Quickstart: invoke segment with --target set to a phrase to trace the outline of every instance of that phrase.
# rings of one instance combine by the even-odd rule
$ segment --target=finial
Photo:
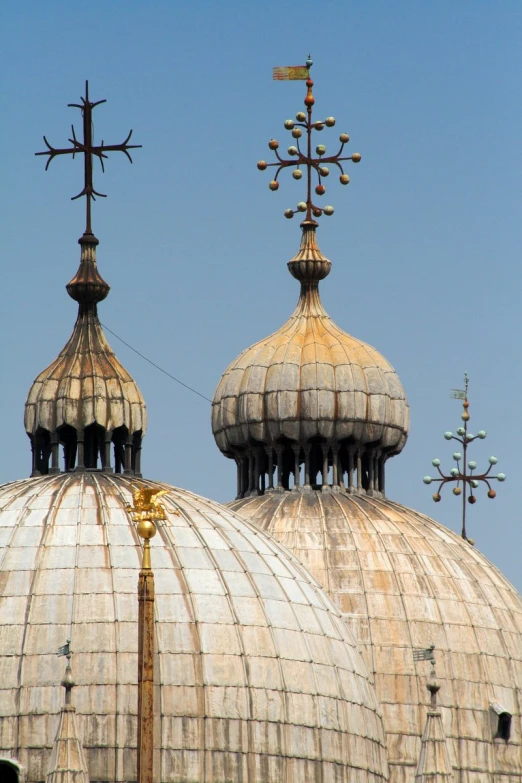
[[[427,683],[426,686],[431,695],[431,705],[432,709],[436,709],[436,695],[440,688],[440,683],[436,680],[435,661],[435,654],[434,656],[435,645],[431,644],[428,648],[420,649],[413,649],[413,657],[414,661],[420,661],[429,660],[431,664],[430,678]]]
[[[84,187],[72,200],[78,199],[85,195],[86,201],[86,226],[84,235],[92,235],[91,216],[91,200],[95,200],[95,196],[106,197],[106,195],[95,190],[93,184],[93,156],[97,157],[100,161],[102,172],[105,172],[103,159],[107,157],[107,152],[118,151],[123,152],[132,164],[132,158],[127,150],[139,148],[143,145],[132,145],[128,143],[132,135],[132,130],[130,130],[125,140],[120,144],[110,145],[105,144],[103,140],[100,145],[94,145],[93,140],[93,131],[92,112],[95,107],[107,101],[105,99],[94,102],[90,102],[89,95],[88,80],[85,84],[85,97],[80,98],[81,104],[72,103],[67,105],[81,110],[83,121],[83,141],[79,140],[76,136],[74,125],[72,127],[72,137],[69,141],[73,147],[59,149],[51,146],[44,135],[43,139],[47,147],[46,151],[34,153],[38,156],[43,155],[49,156],[44,170],[49,167],[51,161],[57,156],[70,154],[74,158],[77,153],[84,155]]]
[[[156,500],[162,495],[166,494],[168,490],[163,490],[154,486],[140,486],[134,487],[133,498],[133,506],[127,503],[126,510],[137,524],[137,531],[139,536],[144,539],[144,547],[142,569],[151,569],[150,550],[150,540],[156,533],[156,527],[155,522],[166,519],[165,508]]]
[[[312,108],[315,102],[312,90],[314,83],[310,78],[309,71],[313,63],[309,54],[305,66],[294,66],[273,68],[273,78],[277,80],[306,80],[307,91],[304,102],[307,109],[306,114],[300,111],[296,115],[296,122],[290,119],[285,121],[284,128],[291,132],[296,144],[289,147],[287,151],[290,159],[283,159],[278,152],[279,142],[273,138],[269,143],[269,148],[276,154],[277,162],[268,163],[264,160],[258,161],[257,168],[262,171],[269,167],[278,167],[274,177],[269,183],[269,188],[274,191],[279,189],[278,177],[281,170],[288,167],[295,166],[292,176],[298,181],[303,177],[303,168],[306,168],[307,186],[306,201],[299,202],[296,209],[287,209],[283,214],[289,219],[299,212],[304,214],[303,224],[317,225],[314,219],[324,214],[331,217],[335,209],[331,206],[320,207],[312,202],[312,187],[313,171],[317,176],[317,184],[315,188],[315,194],[320,197],[324,196],[327,190],[322,181],[331,174],[327,164],[335,165],[340,172],[339,181],[346,186],[350,180],[349,175],[344,172],[341,161],[359,162],[362,156],[358,153],[354,153],[350,156],[343,156],[344,147],[349,141],[348,133],[340,133],[339,140],[341,145],[337,154],[326,156],[326,148],[322,143],[315,147],[315,157],[312,150],[312,131],[321,132],[325,127],[333,127],[336,122],[334,117],[328,117],[324,120],[312,121]],[[301,149],[300,141],[304,131],[306,135],[306,153]]]
[[[71,704],[71,691],[75,684],[71,667],[71,651],[70,647],[71,641],[69,638],[65,644],[58,649],[57,656],[65,656],[67,659],[67,663],[63,678],[62,677],[61,685],[66,689],[65,702],[66,706]]]
[[[481,482],[487,485],[488,489],[487,496],[491,499],[496,498],[496,492],[491,486],[490,481],[495,480],[502,482],[507,478],[503,472],[492,476],[491,471],[498,461],[497,457],[489,456],[489,468],[484,473],[475,473],[477,466],[476,461],[468,461],[467,456],[468,446],[477,439],[485,439],[487,435],[486,431],[481,430],[475,435],[468,433],[468,423],[470,419],[468,394],[469,382],[468,372],[464,372],[464,389],[452,389],[450,397],[463,401],[463,411],[461,415],[463,425],[456,430],[456,435],[450,431],[444,432],[444,438],[449,441],[453,440],[458,442],[462,447],[462,451],[453,452],[453,456],[456,466],[450,470],[449,475],[444,474],[440,467],[440,458],[432,459],[432,465],[438,469],[439,477],[425,476],[423,480],[425,484],[439,482],[438,488],[433,496],[433,500],[438,503],[441,499],[441,488],[448,483],[457,483],[452,492],[456,496],[462,495],[462,538],[474,546],[474,540],[467,537],[466,526],[466,501],[472,505],[477,501],[473,490],[477,488]],[[462,489],[460,485],[462,481]]]

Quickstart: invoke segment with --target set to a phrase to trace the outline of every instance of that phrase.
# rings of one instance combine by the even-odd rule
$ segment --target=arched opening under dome
[[[247,449],[239,451],[234,455],[237,467],[237,499],[253,495],[263,494],[267,491],[289,491],[300,487],[320,490],[329,488],[354,494],[366,494],[379,497],[385,494],[385,463],[390,455],[370,444],[366,446],[355,446],[349,443],[333,443],[315,438],[302,445],[286,439],[269,446],[255,442]]]
[[[13,761],[8,759],[4,759],[0,758],[0,779],[1,783],[23,783],[23,777],[22,777],[20,765]]]
[[[512,714],[501,705],[497,703],[491,704],[491,709],[493,713],[494,731],[494,739],[501,739],[508,743],[511,735],[512,719]]]

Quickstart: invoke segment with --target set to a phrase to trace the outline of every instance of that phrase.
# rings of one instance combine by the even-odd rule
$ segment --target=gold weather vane
[[[455,435],[450,431],[444,432],[444,438],[449,441],[455,439],[462,447],[462,452],[458,451],[453,453],[453,459],[456,463],[456,467],[452,468],[447,476],[440,468],[440,458],[432,459],[432,465],[437,468],[440,477],[425,476],[423,480],[425,484],[439,482],[438,488],[432,499],[438,503],[441,499],[441,489],[447,483],[456,483],[452,493],[457,496],[462,495],[462,538],[473,544],[473,540],[467,538],[466,527],[466,494],[469,487],[468,503],[473,504],[477,501],[472,491],[477,488],[481,482],[487,485],[488,489],[487,496],[491,499],[496,498],[496,491],[491,488],[490,480],[497,480],[502,483],[506,478],[505,474],[491,475],[492,467],[498,463],[497,457],[489,456],[489,468],[481,474],[474,473],[478,464],[474,461],[467,461],[467,451],[470,444],[477,439],[484,440],[487,436],[486,431],[482,430],[475,435],[468,433],[468,423],[470,419],[468,395],[469,380],[468,374],[464,372],[464,389],[451,389],[451,398],[463,400],[463,412],[461,416],[464,426],[457,429]]]
[[[322,131],[325,127],[333,127],[336,120],[332,117],[312,122],[312,108],[315,102],[312,90],[314,82],[310,78],[309,72],[313,63],[309,55],[305,65],[273,68],[273,79],[278,80],[306,80],[307,92],[304,102],[308,113],[298,112],[296,116],[297,122],[286,120],[283,126],[291,132],[297,144],[289,147],[287,151],[292,159],[283,159],[278,152],[279,142],[273,139],[269,142],[269,148],[274,151],[278,161],[272,164],[262,160],[257,163],[258,169],[262,171],[269,167],[277,167],[276,174],[269,184],[270,190],[275,191],[279,188],[278,176],[281,170],[294,165],[293,179],[300,180],[303,175],[302,167],[306,167],[307,181],[307,196],[306,201],[299,202],[296,210],[288,209],[283,214],[290,219],[297,213],[306,213],[305,220],[316,224],[312,217],[318,218],[323,214],[330,216],[335,212],[332,206],[318,207],[312,200],[312,172],[317,173],[318,183],[315,187],[315,194],[322,197],[327,192],[322,180],[329,176],[330,170],[325,164],[333,164],[341,171],[339,181],[346,186],[350,180],[349,175],[344,172],[341,161],[351,161],[357,164],[361,159],[360,153],[354,153],[350,156],[342,157],[344,147],[349,141],[348,133],[340,133],[341,147],[336,155],[326,156],[326,147],[318,144],[315,149],[316,157],[312,154],[312,131]],[[306,135],[306,152],[301,151],[300,140],[304,131]]]
[[[95,196],[106,197],[106,195],[96,191],[93,185],[93,157],[97,157],[100,161],[102,172],[105,172],[103,159],[108,157],[106,152],[118,151],[123,152],[132,164],[133,160],[127,150],[139,148],[143,145],[132,145],[128,144],[132,134],[132,128],[123,143],[112,145],[106,145],[102,139],[101,145],[94,145],[93,140],[93,131],[92,112],[95,107],[107,101],[105,99],[94,102],[89,101],[88,81],[85,82],[85,97],[81,97],[81,104],[72,103],[67,106],[80,109],[83,117],[83,142],[76,137],[74,125],[71,126],[73,136],[69,140],[73,147],[57,149],[51,146],[44,135],[43,139],[48,149],[42,152],[35,153],[36,156],[47,155],[48,159],[45,168],[47,170],[52,160],[59,155],[70,155],[74,158],[77,153],[84,155],[84,187],[72,200],[85,196],[86,200],[86,225],[85,234],[92,234],[91,219],[91,200],[95,200]]]

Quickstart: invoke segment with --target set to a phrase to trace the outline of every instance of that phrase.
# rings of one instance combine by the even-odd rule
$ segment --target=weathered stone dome
[[[277,538],[297,556],[330,595],[356,637],[375,682],[378,699],[382,705],[391,783],[413,783],[426,716],[426,691],[427,663],[414,663],[413,648],[436,646],[437,670],[441,686],[438,697],[456,780],[462,783],[522,782],[522,599],[515,589],[487,559],[464,539],[424,515],[393,502],[364,494],[354,496],[338,490],[301,491],[273,492],[232,502],[231,507]]]
[[[244,351],[225,371],[218,385],[213,401],[212,428],[217,445],[226,456],[234,458],[238,464],[238,496],[263,488],[267,473],[269,485],[272,480],[273,466],[278,465],[278,485],[287,486],[290,472],[298,482],[296,466],[305,464],[304,484],[316,484],[315,476],[326,467],[333,467],[337,475],[371,473],[371,489],[382,492],[384,481],[384,461],[404,448],[409,428],[409,407],[399,377],[391,366],[377,350],[344,332],[329,317],[320,300],[318,282],[330,272],[330,261],[323,256],[316,245],[315,225],[304,222],[301,249],[288,265],[291,272],[301,283],[301,293],[296,309],[288,321],[275,333]]]
[[[165,485],[169,492],[162,498],[168,517],[152,541],[152,562],[156,583],[156,717],[157,779],[164,783],[187,781],[263,783],[298,781],[378,783],[387,779],[384,733],[373,685],[352,637],[337,610],[299,562],[270,537],[231,510],[203,498]],[[82,471],[33,478],[0,486],[0,758],[21,763],[30,783],[45,779],[62,704],[63,659],[56,658],[57,649],[70,638],[76,685],[72,697],[92,783],[136,780],[137,686],[137,581],[142,549],[125,507],[132,497],[133,478],[99,471]]]

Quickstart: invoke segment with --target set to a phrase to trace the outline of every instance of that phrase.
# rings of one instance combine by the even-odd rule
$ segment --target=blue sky
[[[351,149],[363,155],[347,189],[331,181],[326,201],[337,208],[334,217],[322,220],[318,244],[334,265],[321,290],[327,311],[342,328],[378,348],[398,370],[412,406],[412,434],[402,455],[388,463],[388,495],[458,530],[461,505],[448,493],[436,507],[422,481],[436,455],[450,468],[452,448],[441,435],[459,425],[460,408],[448,395],[467,369],[471,379],[471,430],[488,429],[488,439],[474,448],[479,465],[494,453],[508,478],[492,502],[482,492],[468,516],[469,532],[481,550],[521,589],[522,534],[519,494],[522,368],[520,339],[521,159],[522,6],[517,2],[299,2],[91,2],[83,5],[49,2],[3,3],[0,11],[3,291],[0,325],[3,420],[0,481],[28,476],[31,450],[23,428],[23,401],[34,376],[56,356],[71,332],[77,310],[63,288],[77,269],[84,204],[68,200],[81,188],[82,162],[57,159],[46,174],[34,152],[43,149],[42,134],[58,145],[65,143],[79,116],[65,104],[78,101],[88,77],[92,99],[108,98],[95,114],[96,138],[119,143],[132,126],[138,144],[133,166],[115,154],[94,182],[108,197],[93,205],[100,270],[113,289],[99,312],[104,323],[173,374],[211,398],[222,371],[242,349],[278,328],[292,311],[299,292],[285,265],[299,244],[298,221],[286,221],[281,213],[302,198],[302,188],[287,176],[276,195],[267,189],[268,174],[256,171],[257,160],[268,156],[267,141],[273,136],[286,143],[283,121],[302,108],[303,83],[274,83],[271,78],[272,66],[301,63],[312,52],[317,114],[337,117],[336,130],[323,132],[321,142],[332,145],[342,129],[351,134]],[[149,405],[150,425],[143,452],[145,474],[225,502],[235,494],[235,468],[216,450],[210,428],[208,403],[163,376],[108,334],[121,361],[139,382]]]

